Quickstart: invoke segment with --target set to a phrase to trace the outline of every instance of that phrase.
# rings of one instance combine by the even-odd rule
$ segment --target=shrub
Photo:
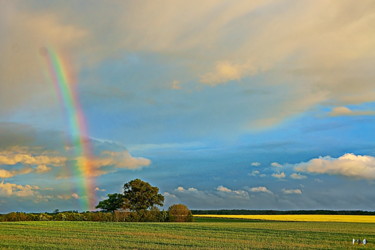
[[[114,211],[113,216],[113,221],[118,222],[124,222],[128,221],[129,214],[132,212],[116,211]]]
[[[190,222],[194,219],[193,218],[191,211],[188,208],[188,207],[182,204],[176,204],[169,207],[168,212],[169,221],[172,222]]]
[[[40,215],[39,213],[39,217],[38,220],[41,221],[48,221],[52,220],[53,217],[52,216],[45,213],[41,213]]]
[[[2,221],[28,221],[33,220],[32,216],[29,214],[28,214],[21,212],[12,212],[2,216]]]
[[[56,221],[66,221],[66,217],[65,213],[57,213],[56,216],[55,214],[53,219]]]

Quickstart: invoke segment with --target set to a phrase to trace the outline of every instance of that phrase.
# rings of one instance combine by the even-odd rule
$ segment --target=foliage
[[[191,212],[188,208],[188,207],[182,204],[177,204],[170,206],[168,210],[169,220],[169,221],[174,222],[189,222],[193,221],[193,217]]]
[[[153,208],[149,210],[141,210],[132,212],[126,211],[102,212],[88,212],[80,213],[72,211],[63,212],[55,213],[47,213],[31,214],[15,212],[3,215],[0,215],[0,222],[23,221],[80,221],[113,222],[164,222],[168,221],[167,212],[158,210],[157,208]]]
[[[128,209],[132,211],[138,211],[150,209],[156,205],[162,206],[164,201],[164,196],[158,193],[159,189],[156,187],[150,185],[150,184],[139,179],[136,179],[124,184],[124,204],[123,208]]]
[[[164,196],[158,193],[159,189],[156,187],[150,185],[150,184],[139,179],[136,179],[124,184],[124,194],[120,194],[116,193],[112,194],[108,194],[108,199],[99,202],[99,204],[95,207],[101,209],[105,212],[113,212],[121,208],[132,211],[140,212],[138,216],[142,221],[145,213],[143,210],[149,210],[153,208],[157,205],[162,206],[164,201]],[[146,215],[149,216],[149,214]]]
[[[108,199],[99,202],[99,204],[95,207],[102,209],[107,212],[112,212],[122,207],[124,202],[124,198],[122,194],[115,193],[113,194],[108,194]]]
[[[241,220],[219,219],[222,221],[214,222],[218,219],[208,219],[204,222],[199,218],[191,223],[102,223],[82,221],[77,222],[61,221],[27,221],[20,223],[6,222],[0,223],[0,249],[176,249],[180,248],[201,249],[345,249],[358,248],[375,249],[375,223],[295,222],[273,222]],[[369,243],[365,246],[352,246],[352,237],[362,239],[366,238]]]

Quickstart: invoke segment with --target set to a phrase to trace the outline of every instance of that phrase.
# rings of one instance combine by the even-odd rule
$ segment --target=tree
[[[124,196],[121,194],[115,193],[113,194],[108,194],[108,199],[99,202],[99,203],[96,207],[104,210],[108,212],[112,212],[122,207],[124,202]]]
[[[139,179],[136,179],[124,184],[124,196],[123,194],[124,199],[123,208],[128,209],[134,211],[146,210],[155,206],[156,205],[162,206],[164,201],[164,196],[158,193],[159,189],[150,185],[150,184]]]
[[[169,207],[168,212],[169,221],[172,222],[190,222],[194,219],[193,218],[191,211],[188,208],[188,207],[182,204],[176,204]]]

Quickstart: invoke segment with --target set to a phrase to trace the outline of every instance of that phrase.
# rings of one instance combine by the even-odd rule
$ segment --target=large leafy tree
[[[159,188],[150,185],[150,184],[139,179],[136,179],[124,184],[124,192],[123,197],[124,199],[123,208],[128,209],[132,211],[137,211],[144,210],[155,207],[157,205],[162,206],[164,201],[164,196],[158,193],[159,192]]]
[[[150,185],[150,184],[139,179],[136,179],[124,184],[124,194],[117,194],[119,193],[112,194],[108,194],[108,199],[99,202],[99,203],[96,207],[108,212],[112,212],[116,210],[121,208],[128,209],[132,211],[138,211],[156,208],[156,205],[162,206],[164,201],[164,196],[158,193],[159,189],[156,187]]]
[[[124,196],[121,194],[116,193],[112,194],[108,194],[108,199],[99,202],[99,204],[95,207],[98,208],[103,209],[103,210],[108,212],[112,212],[122,207],[123,207],[124,200]]]

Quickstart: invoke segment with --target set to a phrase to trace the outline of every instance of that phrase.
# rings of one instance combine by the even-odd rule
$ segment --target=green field
[[[0,222],[0,248],[19,249],[44,249],[49,248],[72,249],[105,249],[128,248],[148,249],[203,248],[221,248],[230,249],[237,248],[266,249],[337,249],[358,248],[375,249],[375,224],[369,223],[303,222],[280,222],[203,218],[197,218],[193,223],[143,223],[87,222],[42,221],[24,222]],[[353,237],[361,239],[365,238],[370,242],[366,246],[358,245],[353,246],[351,241]]]

